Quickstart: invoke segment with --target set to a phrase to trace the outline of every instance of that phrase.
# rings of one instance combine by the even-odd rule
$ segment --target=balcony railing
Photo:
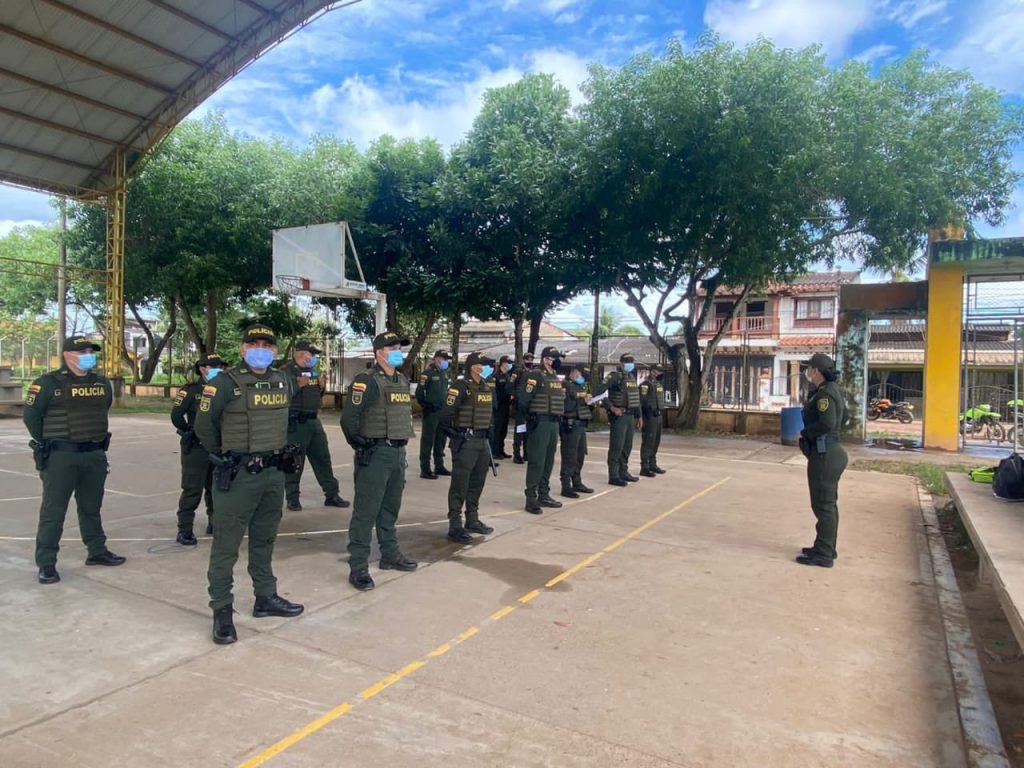
[[[769,316],[741,316],[733,319],[731,325],[726,331],[726,336],[733,336],[745,334],[762,335],[771,335],[775,330],[773,318]],[[721,320],[717,318],[709,319],[707,324],[701,333],[701,337],[710,337],[717,333],[722,324]]]

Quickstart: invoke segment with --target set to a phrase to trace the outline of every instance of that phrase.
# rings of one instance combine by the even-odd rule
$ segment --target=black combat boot
[[[212,635],[214,644],[222,645],[231,644],[237,641],[237,634],[233,622],[233,609],[232,605],[228,605],[213,611],[213,631]]]

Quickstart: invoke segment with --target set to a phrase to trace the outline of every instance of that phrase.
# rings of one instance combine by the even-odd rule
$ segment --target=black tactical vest
[[[462,385],[465,390],[465,398],[459,407],[454,420],[455,426],[460,429],[485,430],[490,427],[494,402],[494,387],[490,382],[485,380],[478,385],[471,379],[466,379]]]
[[[529,413],[537,415],[564,415],[564,389],[556,374],[549,373],[542,368],[536,371],[531,371],[525,380],[524,388],[534,386],[529,408]]]
[[[638,409],[640,405],[639,387],[635,375],[621,371],[616,371],[617,380],[608,390],[610,400],[613,405],[630,410]]]
[[[846,408],[841,389],[837,383],[826,381],[814,391],[804,406],[802,413],[805,425],[816,424],[821,420],[818,401],[824,399],[831,400],[830,407],[838,408],[838,415],[836,421],[837,426],[831,430],[828,434],[838,439],[840,432],[840,426],[844,422]]]
[[[643,406],[645,410],[652,412],[663,412],[667,407],[667,403],[664,385],[659,381],[652,378],[647,380],[644,385],[646,393],[643,399]]]
[[[282,372],[271,369],[265,378],[260,378],[247,369],[232,368],[223,373],[234,385],[240,394],[226,404],[221,418],[221,450],[239,453],[268,453],[280,450],[287,444],[288,412],[291,396],[287,382]]]
[[[582,420],[589,420],[593,417],[591,409],[586,403],[586,399],[589,395],[584,386],[579,385],[567,378],[564,383],[565,393],[565,415],[571,418]]]
[[[55,380],[53,394],[43,420],[43,440],[51,439],[78,442],[103,442],[108,431],[108,409],[109,381],[93,372],[79,380],[64,369],[48,374]]]
[[[394,378],[386,375],[379,367],[375,367],[370,373],[379,390],[379,398],[367,402],[363,410],[359,432],[360,436],[370,439],[406,440],[413,436],[410,387],[408,379],[398,371]]]
[[[312,415],[318,413],[322,400],[319,384],[319,374],[314,370],[301,368],[293,360],[282,366],[281,371],[291,378],[293,382],[293,393],[290,408],[293,412]],[[300,381],[306,382],[303,386],[298,385]]]

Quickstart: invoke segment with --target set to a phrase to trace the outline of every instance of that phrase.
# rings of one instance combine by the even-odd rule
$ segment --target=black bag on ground
[[[998,464],[993,480],[993,494],[1000,498],[1017,501],[1024,501],[1024,458],[1017,453],[1013,453]]]

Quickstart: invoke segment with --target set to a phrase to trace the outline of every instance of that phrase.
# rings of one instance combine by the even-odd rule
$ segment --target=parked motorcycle
[[[913,423],[913,405],[905,401],[894,402],[887,398],[875,398],[870,401],[866,415],[867,419],[872,421],[879,420],[896,420],[904,424]]]
[[[992,409],[990,404],[977,404],[960,415],[960,429],[962,434],[966,436],[971,435],[990,441],[1002,442],[1006,437],[1006,432],[1000,421],[1000,414]]]

